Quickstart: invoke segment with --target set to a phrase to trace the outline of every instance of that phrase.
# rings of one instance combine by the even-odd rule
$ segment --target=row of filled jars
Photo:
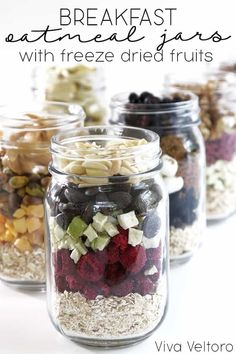
[[[158,135],[152,130],[116,125],[83,128],[85,113],[79,105],[45,101],[33,106],[18,108],[1,107],[1,162],[0,219],[1,223],[0,244],[0,277],[6,284],[32,289],[43,288],[45,280],[45,243],[47,259],[47,282],[48,304],[51,319],[58,330],[70,338],[88,344],[112,346],[133,343],[149,335],[158,327],[165,315],[168,297],[169,230],[170,234],[170,256],[173,261],[187,261],[199,245],[204,231],[205,217],[204,209],[205,183],[204,173],[205,161],[203,140],[199,130],[198,105],[197,97],[189,93],[174,92],[161,96],[159,104],[167,109],[158,117],[159,123]],[[144,120],[143,110],[153,96],[146,92],[139,96],[132,94],[129,99],[140,99],[141,116]],[[121,106],[115,97],[116,113],[123,119],[132,102]],[[177,147],[179,156],[171,157],[172,153]],[[168,206],[170,193],[170,214]]]
[[[167,87],[172,86],[182,89],[186,89],[197,95],[199,99],[201,123],[200,128],[204,138],[207,162],[206,174],[207,194],[206,202],[207,216],[208,221],[222,219],[232,214],[236,209],[236,120],[235,116],[236,102],[236,72],[235,65],[224,65],[219,69],[209,70],[205,73],[192,78],[184,79],[185,75],[176,75],[167,76],[165,81]],[[37,97],[42,97],[48,100],[79,103],[84,109],[86,114],[85,125],[91,125],[104,124],[106,112],[104,102],[105,84],[103,70],[80,65],[68,68],[52,67],[43,72],[38,70],[34,70],[33,81],[33,89]],[[162,113],[163,106],[155,106],[155,102],[151,102],[141,108],[139,100],[132,98],[129,102],[129,94],[116,96],[112,101],[113,113],[110,117],[112,123],[129,125],[153,130],[158,132],[159,117]],[[118,106],[125,106],[126,114],[118,114]],[[177,105],[173,105],[170,110],[175,113]],[[176,158],[174,148],[171,155]]]
[[[50,315],[56,327],[66,336],[84,343],[98,345],[115,345],[132,343],[145,338],[160,324],[165,314],[168,296],[168,255],[175,262],[186,261],[200,244],[205,224],[205,151],[202,136],[199,129],[199,110],[197,97],[189,92],[176,90],[155,95],[148,92],[116,95],[111,101],[113,112],[110,121],[113,126],[83,128],[85,115],[79,106],[55,102],[45,102],[37,106],[11,110],[7,107],[1,108],[1,167],[0,216],[1,222],[0,245],[0,277],[7,283],[32,288],[44,286],[45,276],[44,239],[44,207],[43,202],[46,189],[46,239],[48,274],[48,299]],[[169,192],[170,212],[168,212],[167,190]],[[49,152],[50,140],[52,136],[51,151]],[[140,128],[128,128],[133,125]],[[161,158],[161,148],[164,154]],[[168,239],[170,244],[168,253]]]

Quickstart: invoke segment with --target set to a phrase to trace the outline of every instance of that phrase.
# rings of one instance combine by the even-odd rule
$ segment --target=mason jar
[[[50,180],[50,175],[48,171],[48,164],[50,160],[49,148],[51,136],[60,131],[80,127],[84,120],[84,112],[79,106],[48,102],[40,103],[35,103],[29,104],[14,104],[0,107],[0,119],[1,123],[0,138],[0,277],[5,283],[19,287],[32,289],[39,289],[44,287],[45,281],[44,219],[44,212],[43,201],[45,190]]]
[[[81,129],[76,132],[58,134],[52,138],[52,161],[50,168],[52,179],[46,198],[47,232],[47,270],[48,305],[50,317],[57,330],[70,339],[86,344],[98,346],[119,346],[134,343],[147,337],[159,326],[163,319],[166,311],[168,288],[168,254],[167,250],[168,230],[168,199],[160,173],[161,153],[158,136],[154,133],[146,130],[123,127],[100,126]]]
[[[226,218],[236,211],[236,76],[234,72],[230,72],[230,68],[226,66],[221,70],[217,70],[206,73],[200,81],[184,82],[178,81],[174,82],[176,86],[190,90],[196,94],[199,98],[201,122],[200,128],[205,141],[207,164],[206,173],[207,195],[207,219],[210,221],[218,220]]]
[[[168,155],[177,161],[174,173],[169,175],[167,182],[170,195],[170,258],[173,263],[181,263],[189,260],[201,243],[205,225],[205,157],[203,139],[199,129],[199,114],[198,101],[197,97],[189,92],[175,91],[162,91],[155,95],[148,92],[144,92],[140,94],[134,93],[124,93],[118,94],[111,99],[111,124],[125,124],[131,126],[146,128],[160,135],[160,143],[163,153]],[[178,179],[172,179],[176,170]]]
[[[32,90],[35,97],[46,100],[79,104],[84,109],[86,116],[85,121],[85,125],[100,125],[104,123],[106,118],[105,99],[105,82],[104,73],[101,68],[90,67],[83,65],[75,65],[77,66],[67,67],[53,66],[42,70],[38,68],[33,71],[32,84]]]

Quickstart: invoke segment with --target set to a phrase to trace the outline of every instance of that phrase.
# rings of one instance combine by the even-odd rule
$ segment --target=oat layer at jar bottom
[[[236,134],[230,133],[223,133],[219,138],[212,140],[206,141],[207,163],[207,169],[206,173],[207,181],[207,216],[208,220],[212,220],[224,218],[231,215],[236,209]]]
[[[136,342],[138,336],[142,337],[147,335],[156,328],[163,318],[167,299],[166,271],[165,267],[166,257],[165,243],[166,229],[165,210],[161,213],[163,196],[159,186],[151,179],[136,184],[122,183],[82,188],[73,183],[62,185],[54,184],[47,199],[48,205],[49,231],[53,248],[52,252],[51,261],[53,271],[52,298],[48,300],[53,303],[52,316],[56,325],[60,331],[75,340],[102,345],[107,341],[109,345],[115,345],[116,339],[132,342],[132,336]]]

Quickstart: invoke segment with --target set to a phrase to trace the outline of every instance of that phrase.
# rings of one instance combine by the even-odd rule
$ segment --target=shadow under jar
[[[204,138],[205,142],[207,166],[206,171],[207,199],[206,198],[207,214],[207,220],[212,221],[225,219],[231,215],[236,211],[236,76],[234,72],[230,72],[234,68],[229,66],[213,72],[207,73],[201,81],[202,82],[194,81],[187,82],[176,81],[175,85],[183,89],[187,89],[193,92],[199,97],[201,123],[200,128]]]
[[[188,92],[166,91],[156,96],[148,92],[144,92],[140,94],[132,93],[131,94],[125,93],[119,94],[113,97],[111,102],[112,114],[110,122],[113,124],[122,124],[149,129],[159,134],[162,152],[177,160],[178,164],[177,176],[182,177],[184,183],[180,186],[171,186],[170,190],[175,191],[169,195],[170,201],[170,258],[173,263],[181,263],[189,260],[201,242],[205,226],[205,157],[203,139],[198,127],[199,123],[198,112],[199,114],[198,101],[196,96]]]
[[[70,128],[77,128],[84,124],[84,112],[79,106],[47,102],[30,104],[24,104],[0,107],[0,114],[1,127],[0,136],[0,279],[9,285],[35,290],[45,288],[45,261],[44,238],[44,212],[43,201],[46,188],[50,180],[50,175],[48,171],[48,166],[51,156],[49,149],[51,136],[58,132]]]
[[[166,311],[168,288],[167,280],[168,270],[167,242],[168,238],[168,199],[159,170],[160,156],[159,137],[154,133],[146,130],[123,127],[106,127],[83,128],[76,133],[60,134],[52,138],[52,150],[53,159],[50,169],[52,180],[47,193],[46,204],[47,225],[48,229],[47,259],[48,277],[47,281],[49,314],[57,330],[70,339],[89,345],[102,346],[121,346],[131,344],[142,340],[151,334],[163,320]]]

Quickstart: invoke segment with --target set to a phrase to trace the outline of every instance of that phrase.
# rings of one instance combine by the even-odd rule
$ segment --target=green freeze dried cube
[[[75,216],[69,225],[67,231],[70,236],[75,240],[76,240],[83,235],[84,232],[88,226],[79,216]]]

